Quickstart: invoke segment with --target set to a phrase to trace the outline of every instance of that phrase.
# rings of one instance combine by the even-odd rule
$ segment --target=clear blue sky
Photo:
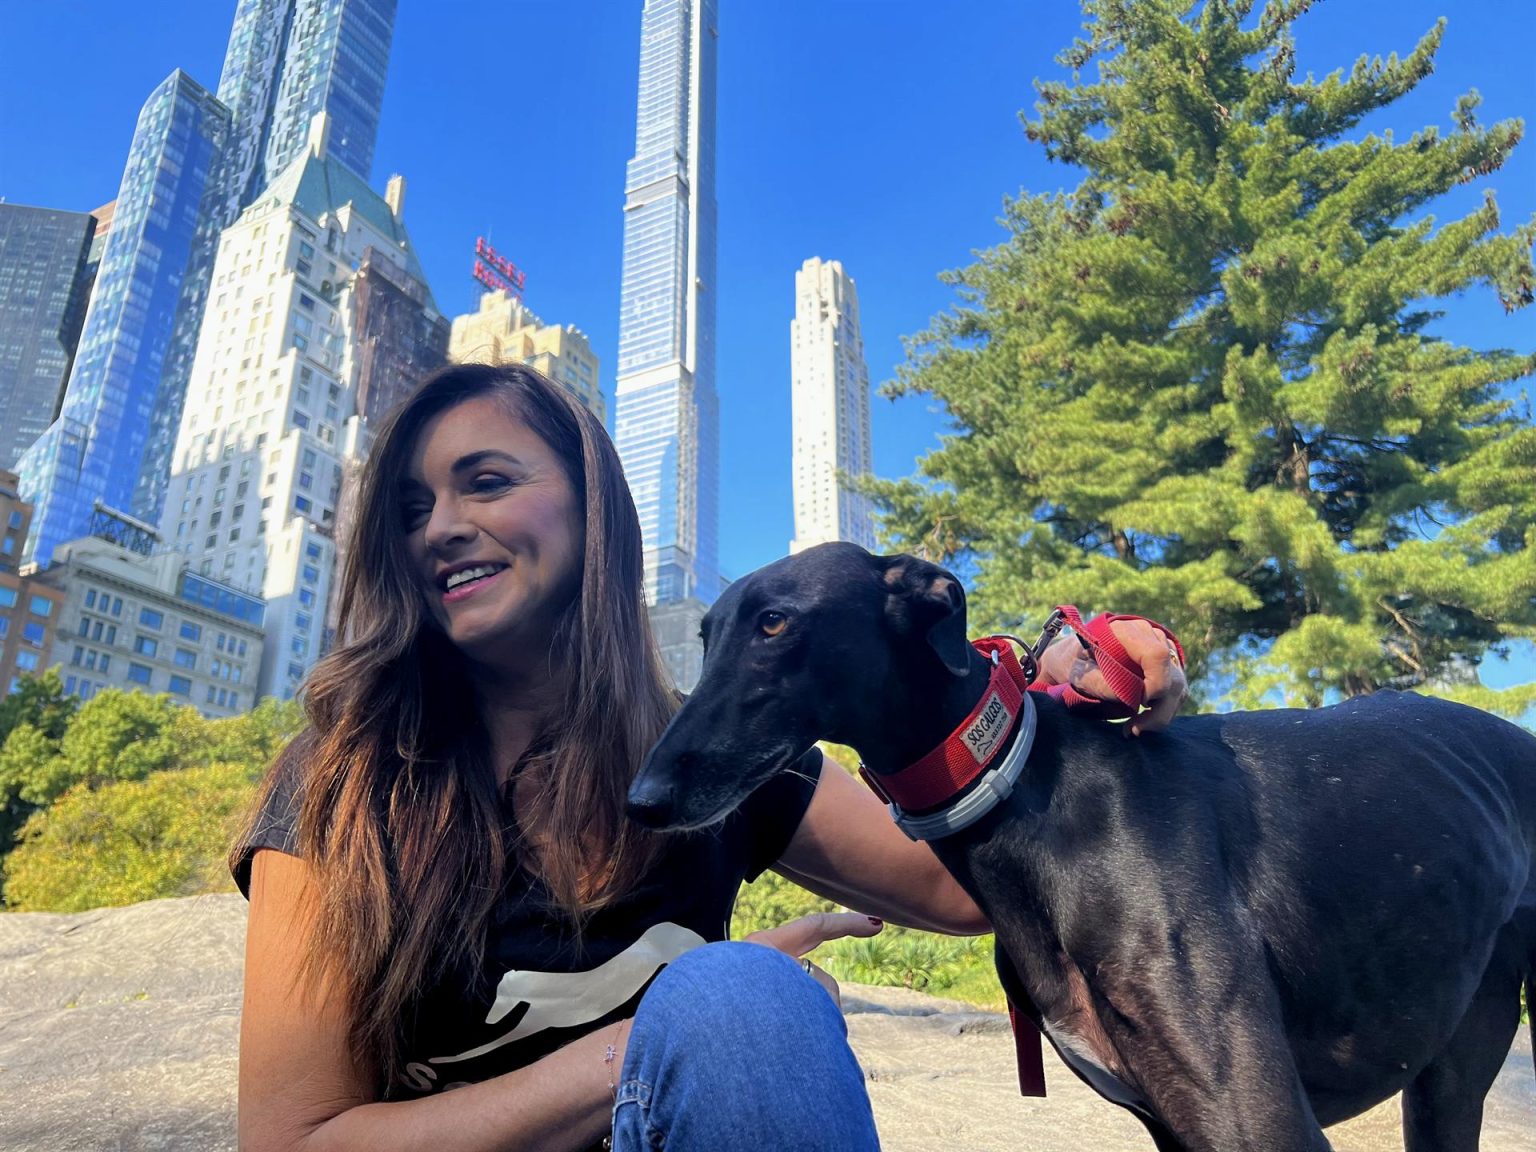
[[[721,0],[717,195],[720,213],[718,346],[722,436],[721,562],[735,576],[782,554],[792,533],[788,337],[795,269],[809,255],[841,260],[859,283],[867,359],[874,383],[892,378],[902,344],[954,299],[936,276],[1003,238],[996,222],[1004,196],[1073,186],[1076,178],[1025,140],[1016,113],[1033,107],[1033,78],[1062,75],[1053,58],[1080,30],[1078,7],[1069,0]],[[527,272],[527,302],[547,321],[581,326],[601,358],[611,403],[618,320],[624,166],[633,149],[640,0],[401,0],[372,182],[399,171],[409,180],[405,216],[440,306],[450,316],[471,308],[470,245],[483,232]],[[135,120],[145,95],[176,66],[215,88],[235,0],[157,0],[152,4],[11,0],[0,12],[0,196],[12,202],[85,210],[114,198]],[[1474,86],[1483,93],[1482,119],[1536,118],[1536,10],[1522,2],[1477,3],[1416,0],[1333,0],[1318,5],[1297,24],[1300,69],[1322,75],[1365,54],[1407,53],[1442,12],[1451,18],[1435,75],[1366,126],[1404,136],[1430,123],[1449,131],[1455,96]],[[873,401],[876,471],[906,476],[945,426],[929,401]],[[1439,332],[1478,347],[1536,348],[1536,314],[1505,316],[1490,292],[1476,291],[1452,302]],[[1507,225],[1536,213],[1536,142],[1524,143],[1504,170],[1431,206],[1442,221],[1464,214],[1495,187]]]

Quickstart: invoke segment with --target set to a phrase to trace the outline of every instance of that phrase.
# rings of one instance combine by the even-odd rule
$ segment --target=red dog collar
[[[873,791],[905,812],[919,812],[940,807],[963,791],[987,770],[1006,744],[1021,711],[1023,694],[1032,678],[1021,665],[1010,638],[988,637],[973,641],[973,646],[994,664],[988,686],[970,714],[946,740],[915,763],[895,773],[878,777],[861,766],[861,776]]]
[[[920,813],[939,808],[963,792],[989,768],[1015,728],[1025,690],[1041,691],[1060,699],[1071,708],[1113,720],[1137,716],[1146,700],[1143,670],[1132,660],[1110,626],[1118,620],[1143,620],[1167,637],[1182,666],[1185,652],[1174,634],[1161,624],[1135,615],[1106,613],[1085,624],[1075,606],[1060,605],[1037,646],[1041,652],[1063,622],[1071,627],[1091,654],[1115,697],[1106,701],[1080,693],[1069,684],[1034,685],[1036,652],[1031,652],[1028,671],[1021,665],[1011,637],[991,636],[972,641],[974,647],[991,661],[993,667],[988,687],[971,713],[946,740],[908,768],[879,778],[860,765],[860,775],[875,793],[906,813]]]

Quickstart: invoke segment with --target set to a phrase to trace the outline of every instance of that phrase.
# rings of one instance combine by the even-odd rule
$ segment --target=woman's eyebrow
[[[519,468],[522,463],[515,457],[508,453],[494,449],[485,449],[462,456],[452,465],[452,472],[459,473],[466,471],[492,460],[503,462]]]

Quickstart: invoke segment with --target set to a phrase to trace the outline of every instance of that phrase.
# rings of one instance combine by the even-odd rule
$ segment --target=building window
[[[179,634],[181,638],[196,642],[200,640],[201,632],[201,626],[194,622],[183,620],[180,625]]]
[[[74,666],[82,666],[84,662],[84,648],[78,645],[74,647],[70,663]]]
[[[134,648],[135,652],[152,658],[156,656],[158,645],[157,640],[141,635],[135,636]]]
[[[149,685],[151,681],[151,670],[149,666],[137,663],[130,662],[127,673],[128,681],[145,685]]]
[[[300,604],[307,608],[313,608],[316,598],[313,589],[304,588],[299,591],[299,598]]]
[[[0,587],[0,607],[13,607],[17,602],[17,593],[16,589],[7,587]]]
[[[32,596],[29,605],[32,614],[45,618],[51,615],[53,604],[51,600],[43,596]]]
[[[288,666],[287,671],[290,680],[297,681],[302,680],[304,673],[303,665],[292,661]]]
[[[310,628],[312,623],[311,617],[302,613],[295,616],[295,626],[298,630],[307,632]]]
[[[43,646],[45,635],[45,629],[43,625],[28,621],[23,628],[23,638],[25,642],[38,647]]]
[[[14,510],[9,513],[7,525],[9,529],[14,530],[21,528],[22,516],[19,511]]]
[[[91,625],[91,621],[88,617],[82,616],[77,630],[77,634],[82,637],[88,637]]]
[[[122,601],[120,597],[114,597],[111,609],[111,615],[117,617],[121,615],[122,605]]]
[[[188,677],[177,675],[170,675],[168,683],[168,689],[170,693],[186,697],[191,696],[192,682]]]
[[[103,640],[104,628],[104,622],[99,620],[95,620],[92,626],[93,639],[99,641]]]
[[[178,647],[174,654],[174,662],[177,666],[195,670],[197,662],[197,651]]]
[[[29,651],[21,651],[16,654],[15,663],[17,670],[29,672],[37,670],[39,662],[39,654]]]
[[[106,653],[101,653],[98,666],[100,672],[105,673],[109,670],[110,660],[110,655]]]
[[[302,514],[307,514],[313,509],[313,503],[309,498],[301,496],[295,496],[294,505],[296,511]]]
[[[115,644],[116,630],[115,625],[109,625],[106,629],[104,642],[108,644]]]
[[[206,703],[210,704],[214,703],[215,699],[216,690],[213,685],[208,685],[207,690]]]
[[[84,599],[84,604],[86,608],[94,608],[97,594],[95,589],[88,589]]]
[[[139,615],[139,625],[157,630],[163,627],[163,613],[147,608],[141,608]]]
[[[306,547],[306,558],[317,561],[322,557],[322,547],[317,543],[310,541]]]
[[[305,583],[317,583],[319,574],[318,569],[312,565],[305,565],[302,569],[302,577]]]

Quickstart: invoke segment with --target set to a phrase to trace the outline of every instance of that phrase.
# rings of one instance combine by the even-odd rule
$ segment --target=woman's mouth
[[[466,599],[493,582],[507,566],[500,564],[482,564],[452,572],[443,582],[444,589],[443,598],[444,603],[453,603]]]

